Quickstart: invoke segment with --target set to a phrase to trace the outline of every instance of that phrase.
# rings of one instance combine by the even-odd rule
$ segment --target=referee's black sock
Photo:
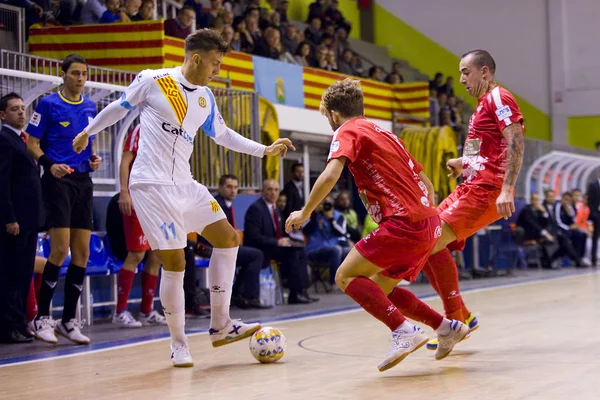
[[[75,317],[77,305],[83,286],[85,275],[85,268],[82,268],[71,263],[68,268],[65,281],[65,295],[63,315],[62,320],[65,324]]]
[[[58,281],[60,270],[60,266],[53,264],[49,261],[47,261],[42,275],[42,283],[40,289],[40,295],[38,301],[38,318],[44,316],[50,316],[50,304],[52,300],[55,288]]]

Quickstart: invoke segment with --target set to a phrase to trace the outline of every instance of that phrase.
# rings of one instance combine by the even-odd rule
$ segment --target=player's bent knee
[[[145,252],[133,251],[132,251],[128,253],[126,262],[127,261],[129,261],[132,263],[139,264],[144,258]]]
[[[62,265],[68,255],[69,246],[61,246],[57,245],[51,247],[51,251],[50,254],[49,259],[52,264],[58,265]]]

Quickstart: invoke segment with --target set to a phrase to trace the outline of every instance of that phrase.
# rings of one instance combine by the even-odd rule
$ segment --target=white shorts
[[[223,211],[206,187],[196,182],[176,186],[153,184],[136,184],[130,187],[130,193],[133,205],[143,231],[150,245],[153,250],[162,250],[183,249],[187,243],[187,234],[193,232],[201,234],[205,227],[226,217]]]

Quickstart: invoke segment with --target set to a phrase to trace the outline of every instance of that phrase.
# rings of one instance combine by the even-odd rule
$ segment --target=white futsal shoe
[[[136,320],[128,310],[124,310],[123,312],[117,313],[113,316],[112,323],[126,328],[137,328],[142,327],[142,322]]]
[[[155,310],[153,310],[148,314],[140,313],[138,317],[139,322],[144,326],[148,326],[167,325],[166,317],[162,315]]]
[[[76,321],[78,320],[74,318],[67,322],[68,323],[63,323],[62,320],[58,322],[54,332],[68,339],[77,344],[90,344],[90,339],[86,336],[81,333],[81,329],[83,326],[83,322]]]
[[[34,319],[31,326],[33,333],[37,339],[51,344],[57,344],[58,340],[55,334],[55,329],[57,322],[51,317],[47,316],[43,316],[38,319]]]
[[[465,324],[457,320],[453,320],[450,325],[451,329],[450,333],[446,335],[438,335],[438,344],[435,355],[436,360],[441,360],[450,354],[454,346],[461,341],[468,335],[469,331],[469,327]]]
[[[171,342],[171,359],[174,367],[193,367],[193,362],[192,357],[189,350],[188,344],[176,343]]]
[[[381,373],[397,365],[398,364],[411,353],[417,350],[428,342],[428,338],[424,331],[416,325],[409,329],[399,327],[392,332],[392,344],[383,361],[378,364],[378,368]]]
[[[209,329],[209,333],[213,348],[214,347],[218,347],[239,341],[252,335],[261,328],[261,325],[257,323],[251,324],[247,324],[238,319],[234,320],[231,320],[226,327],[220,330],[216,330],[212,328]]]

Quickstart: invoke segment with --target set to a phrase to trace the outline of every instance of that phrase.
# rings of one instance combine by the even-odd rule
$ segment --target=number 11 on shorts
[[[165,239],[167,240],[171,239],[169,237],[169,232],[168,227],[170,230],[172,235],[172,239],[176,239],[176,234],[174,222],[172,222],[167,226],[166,222],[162,222],[164,223],[160,226],[162,230],[165,235]]]

